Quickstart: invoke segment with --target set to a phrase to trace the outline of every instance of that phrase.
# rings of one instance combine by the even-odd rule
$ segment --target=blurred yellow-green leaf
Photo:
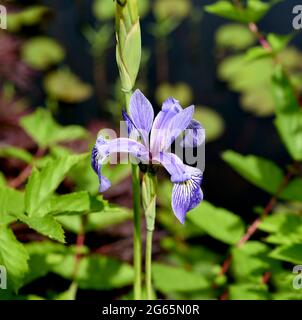
[[[65,54],[64,50],[60,44],[56,41],[50,38],[42,36],[32,38],[25,43],[23,47],[21,52],[23,60],[29,65],[35,69],[44,70],[51,66],[60,62],[64,59]]]
[[[50,96],[55,99],[63,102],[70,103],[78,103],[86,100],[91,97],[92,93],[92,87],[88,84],[87,84],[82,81],[74,74],[70,71],[65,69],[59,69],[61,70],[54,71],[50,73],[45,77],[44,81],[44,85],[45,89]]]
[[[186,106],[188,106],[193,100],[193,93],[190,87],[185,83],[179,83],[175,84],[163,83],[157,88],[156,93],[156,100],[159,105],[161,105],[167,98],[168,97],[172,97],[180,101],[181,105]]]

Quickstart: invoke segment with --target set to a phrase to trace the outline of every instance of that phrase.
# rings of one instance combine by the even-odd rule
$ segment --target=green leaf
[[[230,299],[235,300],[266,300],[270,299],[270,297],[267,286],[263,284],[252,284],[249,283],[245,284],[237,284],[231,285],[229,289]]]
[[[46,109],[38,108],[34,113],[27,116],[21,118],[20,123],[23,128],[26,132],[40,147],[45,148],[57,143],[70,141],[87,137],[87,131],[83,128],[77,125],[63,126],[59,125],[53,118],[50,112]]]
[[[27,163],[31,163],[33,159],[33,156],[27,151],[21,148],[16,147],[12,146],[5,146],[0,148],[0,157],[8,158],[12,158],[16,159],[21,160]]]
[[[272,194],[275,194],[280,186],[283,180],[284,175],[281,169],[271,161],[260,157],[250,155],[248,156],[244,156],[240,154],[230,150],[223,152],[222,156],[223,160],[227,162],[234,170],[251,183],[260,188]]]
[[[222,208],[217,208],[208,202],[204,201],[197,207],[188,213],[188,219],[194,224],[206,232],[212,237],[223,242],[230,244],[235,244],[240,240],[244,233],[244,224],[240,217],[227,210]]]
[[[92,94],[92,87],[82,81],[74,74],[69,70],[65,69],[61,69],[49,73],[44,79],[44,87],[49,96],[54,99],[60,101],[67,103],[79,103],[84,101],[90,98]]]
[[[272,83],[276,106],[276,115],[275,124],[280,136],[288,151],[293,158],[298,161],[302,160],[302,109],[299,105],[292,86],[283,70],[281,68],[277,68],[274,75]]]
[[[205,6],[205,10],[210,13],[229,19],[235,21],[244,22],[242,23],[256,22],[262,18],[269,10],[274,2],[266,3],[259,0],[247,0],[247,6],[238,6],[228,1],[224,0],[220,0],[213,4]]]
[[[254,241],[249,241],[239,248],[232,248],[232,256],[233,258],[231,268],[232,266],[232,271],[236,279],[236,281],[240,282],[261,283],[264,272],[268,270],[272,270],[273,264],[275,261],[267,257],[268,253],[270,250],[268,246],[260,242]]]
[[[215,38],[216,43],[219,48],[223,48],[236,50],[240,50],[245,49],[249,47],[255,43],[256,39],[254,35],[246,26],[240,24],[236,24],[227,24],[220,27],[216,33]]]
[[[32,282],[38,279],[47,275],[55,265],[59,264],[64,258],[63,254],[69,251],[64,245],[48,241],[43,241],[41,242],[32,242],[25,245],[25,247],[30,257],[28,262],[29,266],[29,270],[24,279],[23,283],[24,285]]]
[[[40,171],[33,169],[32,173],[29,179],[25,189],[25,210],[29,216],[33,215],[37,216],[38,215],[45,214],[45,208],[43,209],[44,203],[49,199],[52,194],[63,180],[69,170],[80,161],[87,157],[85,153],[84,155],[74,155],[62,157],[54,160],[50,160],[47,165]]]
[[[127,264],[114,259],[99,255],[90,255],[90,256],[82,258],[79,264],[76,280],[80,289],[102,290],[109,290],[123,287],[132,283],[134,274],[133,269],[130,265]],[[52,271],[69,280],[73,280],[74,275],[75,259],[74,255],[67,255],[62,262],[54,267]]]
[[[45,70],[51,66],[60,62],[64,59],[65,53],[63,48],[53,39],[42,36],[32,38],[25,43],[22,48],[21,54],[24,61],[29,65],[35,69],[40,70]]]
[[[211,284],[205,277],[201,275],[184,269],[185,268],[170,266],[158,263],[153,263],[152,272],[154,283],[155,288],[164,293],[179,292],[185,292],[197,290],[201,290],[209,288]]]
[[[29,257],[27,252],[23,245],[19,242],[17,240],[11,229],[4,225],[0,225],[0,265],[4,265],[7,271],[8,290],[13,291],[11,290],[17,291],[21,287],[24,276],[28,270],[28,266],[27,261]]]
[[[71,193],[65,195],[57,196],[54,197],[50,199],[48,212],[52,212],[52,214],[61,214],[72,213],[87,212],[89,211],[91,206],[90,199],[88,192],[84,191],[79,192]]]
[[[273,33],[269,33],[267,39],[268,37],[268,41],[272,48],[274,53],[277,53],[285,49],[286,47],[293,37],[293,34],[285,35],[278,35]]]
[[[300,178],[293,178],[295,179],[291,180],[282,192],[279,197],[282,199],[283,199],[291,201],[297,201],[302,202],[302,179]]]
[[[51,239],[64,243],[65,241],[64,231],[60,223],[51,215],[45,215],[41,217],[32,216],[28,216],[24,214],[20,215],[17,215],[18,219],[27,224],[28,226],[36,231],[41,234],[50,238]]]
[[[193,94],[192,90],[188,84],[181,82],[175,84],[165,83],[161,84],[156,90],[156,100],[158,104],[162,104],[168,96],[172,96],[176,99],[179,100],[182,105],[188,105],[192,102],[193,98]]]
[[[269,256],[272,258],[288,262],[295,264],[302,264],[302,244],[296,244],[298,243],[294,244],[293,244],[281,246],[272,251]]]
[[[10,223],[14,221],[15,219],[13,215],[15,214],[19,214],[23,213],[24,209],[24,193],[8,187],[0,187],[0,225]]]

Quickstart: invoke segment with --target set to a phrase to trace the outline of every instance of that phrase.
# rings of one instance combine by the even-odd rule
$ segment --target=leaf
[[[293,38],[293,34],[285,35],[279,35],[272,33],[271,33],[267,35],[268,41],[272,48],[275,54],[285,49],[288,44],[292,39]]]
[[[26,42],[23,46],[21,51],[22,59],[29,65],[35,69],[40,70],[45,70],[51,66],[56,64],[60,62],[64,59],[65,53],[63,48],[53,39],[42,36],[32,38]]]
[[[302,264],[302,244],[296,244],[298,243],[294,244],[293,244],[281,246],[272,251],[269,256],[272,258],[288,262],[295,264]]]
[[[210,13],[232,20],[241,22],[246,23],[259,21],[270,9],[274,2],[268,3],[263,2],[259,0],[247,0],[247,5],[243,7],[244,6],[238,6],[228,1],[224,0],[220,0],[210,5],[205,6],[205,10]]]
[[[252,284],[249,283],[245,284],[236,284],[232,285],[229,287],[230,299],[235,300],[269,300],[270,296],[268,291],[268,287],[264,284]]]
[[[281,193],[279,197],[282,199],[288,200],[291,201],[298,201],[302,202],[302,179],[300,178],[293,178],[295,179],[291,180]]]
[[[29,216],[36,216],[45,214],[45,210],[43,210],[43,204],[49,199],[52,194],[63,180],[69,170],[76,164],[83,159],[88,156],[84,154],[85,155],[74,155],[62,157],[54,160],[50,160],[47,165],[40,171],[33,169],[32,173],[29,179],[25,189],[25,210]]]
[[[64,243],[65,241],[64,231],[60,223],[51,215],[45,215],[41,217],[33,216],[27,216],[24,214],[20,215],[17,215],[18,219],[27,224],[28,226],[36,231],[41,234],[50,238],[51,239]]]
[[[25,285],[47,275],[55,265],[59,264],[64,258],[63,254],[65,254],[69,250],[61,244],[56,243],[48,241],[44,241],[40,242],[32,242],[25,245],[25,247],[29,255],[29,259],[28,264],[29,266],[29,270],[24,279],[23,282]]]
[[[279,188],[283,180],[284,175],[281,169],[271,161],[260,157],[250,155],[248,156],[244,156],[240,154],[230,150],[223,152],[222,156],[223,160],[227,162],[234,170],[251,183],[256,186],[272,194],[275,194]]]
[[[168,83],[164,83],[159,86],[156,90],[156,100],[158,104],[162,104],[166,99],[167,97],[172,96],[176,99],[179,100],[182,105],[186,106],[190,104],[192,102],[193,98],[193,93],[189,85],[185,83],[181,82],[176,84],[172,85]]]
[[[133,269],[130,265],[127,264],[114,259],[99,255],[90,255],[90,256],[82,258],[79,264],[76,280],[80,289],[102,290],[109,290],[123,287],[132,283],[134,274]],[[75,259],[74,255],[67,255],[61,263],[53,268],[53,272],[69,280],[73,280],[74,275]]]
[[[263,275],[267,270],[272,270],[274,266],[273,264],[275,261],[267,257],[270,248],[266,245],[260,242],[254,241],[249,241],[239,248],[232,248],[232,256],[233,258],[231,268],[232,266],[232,271],[235,277],[237,282],[261,283]]]
[[[24,193],[8,187],[0,187],[0,225],[3,224],[7,224],[13,222],[15,219],[13,215],[14,214],[19,214],[23,213],[24,209]]]
[[[8,30],[13,32],[17,32],[24,26],[29,26],[33,25],[38,24],[49,10],[47,7],[38,5],[34,5],[36,6],[31,6],[26,8],[23,10],[16,12],[9,13],[7,17]]]
[[[236,50],[240,50],[245,49],[249,47],[255,43],[256,39],[253,33],[245,26],[238,24],[232,23],[234,24],[226,24],[219,28],[215,35],[215,39],[216,43],[219,48],[223,48]]]
[[[185,270],[184,268],[170,266],[158,263],[153,263],[152,272],[154,283],[155,288],[164,293],[170,293],[174,291],[185,292],[197,290],[201,290],[206,289],[210,287],[210,282],[203,276],[199,274]]]
[[[71,213],[88,212],[90,209],[90,198],[88,192],[84,191],[79,192],[71,193],[64,195],[56,196],[50,199],[49,207],[47,211],[52,213],[53,214],[62,214]]]
[[[187,217],[194,224],[206,232],[212,237],[223,242],[230,244],[234,244],[238,242],[244,233],[244,224],[240,217],[225,209],[215,207],[211,204],[209,202],[203,201],[200,205],[191,211],[189,213]]]
[[[52,117],[51,113],[47,109],[38,108],[34,113],[27,116],[21,118],[20,123],[22,127],[26,132],[40,147],[45,148],[54,144],[61,142],[65,142],[88,137],[87,136],[87,131],[83,128],[79,126],[75,125],[63,126],[59,125]]]
[[[276,107],[276,118],[274,122],[279,134],[289,153],[293,158],[298,161],[302,160],[302,109],[299,105],[291,84],[286,76],[284,72],[281,68],[277,68],[274,75],[272,83],[273,83],[273,91],[275,99]]]
[[[61,70],[54,71],[48,74],[44,79],[44,87],[47,93],[54,99],[67,103],[79,103],[84,101],[90,98],[92,94],[92,88],[90,85],[83,82],[74,74],[70,71],[66,69],[59,69]]]
[[[192,11],[192,6],[190,1],[188,0],[156,0],[153,6],[153,12],[157,20],[164,20],[170,18],[174,19],[175,20],[181,20],[189,16],[191,9]]]
[[[2,265],[6,268],[7,272],[8,290],[12,290],[17,291],[21,287],[24,276],[28,270],[28,266],[27,261],[29,257],[26,250],[23,245],[19,242],[17,240],[11,229],[4,225],[0,225],[0,265]]]
[[[21,148],[16,147],[12,146],[5,146],[0,148],[0,157],[8,158],[12,158],[20,160],[25,162],[26,163],[31,163],[33,159],[33,156],[27,151]]]

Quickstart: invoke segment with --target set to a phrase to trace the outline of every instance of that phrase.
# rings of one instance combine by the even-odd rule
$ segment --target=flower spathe
[[[183,139],[181,145],[185,147],[187,146],[194,147],[202,144],[205,138],[204,131],[198,121],[193,120],[194,106],[190,106],[184,109],[180,105],[178,101],[172,98],[168,98],[163,104],[162,109],[154,119],[154,113],[152,105],[144,95],[137,89],[131,97],[129,115],[123,111],[123,117],[127,125],[129,138],[119,138],[111,140],[105,140],[101,135],[97,138],[96,143],[92,151],[91,163],[93,168],[98,175],[100,184],[100,192],[106,191],[110,186],[110,181],[101,174],[102,165],[107,157],[114,153],[128,153],[140,162],[147,164],[160,164],[168,171],[171,176],[171,180],[174,185],[172,193],[172,208],[175,215],[180,222],[184,223],[187,212],[197,206],[203,200],[203,194],[201,189],[202,173],[200,169],[186,165],[179,157],[168,150],[177,137],[181,135],[186,129],[190,129]]]

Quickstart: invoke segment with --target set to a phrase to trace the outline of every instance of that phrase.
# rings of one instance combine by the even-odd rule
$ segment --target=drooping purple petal
[[[181,142],[181,146],[184,147],[197,147],[203,144],[205,140],[205,130],[199,122],[193,119],[190,123],[185,132],[185,134],[184,138]]]
[[[152,128],[151,132],[150,143],[152,153],[157,154],[160,150],[161,141],[164,140],[165,131],[174,116],[183,110],[178,101],[170,96],[164,103],[163,102],[162,109],[155,118]]]
[[[172,195],[172,208],[175,215],[180,222],[184,224],[187,212],[191,210],[197,206],[201,202],[203,198],[203,194],[200,186],[202,181],[202,174],[200,170],[195,168],[189,167],[186,169],[190,172],[191,176],[188,180],[179,183],[175,183],[173,188]]]
[[[187,167],[180,158],[176,155],[172,153],[162,152],[160,152],[157,156],[153,157],[153,160],[162,164],[169,173],[171,177],[171,181],[174,183],[180,182],[184,182],[190,178],[190,174],[187,169]]]
[[[126,138],[122,138],[114,139],[109,141],[104,139],[103,137],[98,137],[95,145],[92,151],[91,162],[92,166],[94,170],[98,175],[100,183],[100,192],[104,192],[106,190],[110,187],[110,181],[106,177],[102,176],[101,172],[102,166],[104,162],[111,154],[116,153],[127,153],[131,155],[139,161],[145,162],[149,162],[149,151],[141,144],[134,140]]]
[[[137,129],[139,130],[143,137],[144,142],[147,146],[149,143],[149,139],[148,139],[154,118],[154,113],[153,108],[151,104],[148,99],[144,96],[140,90],[136,90],[133,94],[130,100],[130,113],[131,119]]]

